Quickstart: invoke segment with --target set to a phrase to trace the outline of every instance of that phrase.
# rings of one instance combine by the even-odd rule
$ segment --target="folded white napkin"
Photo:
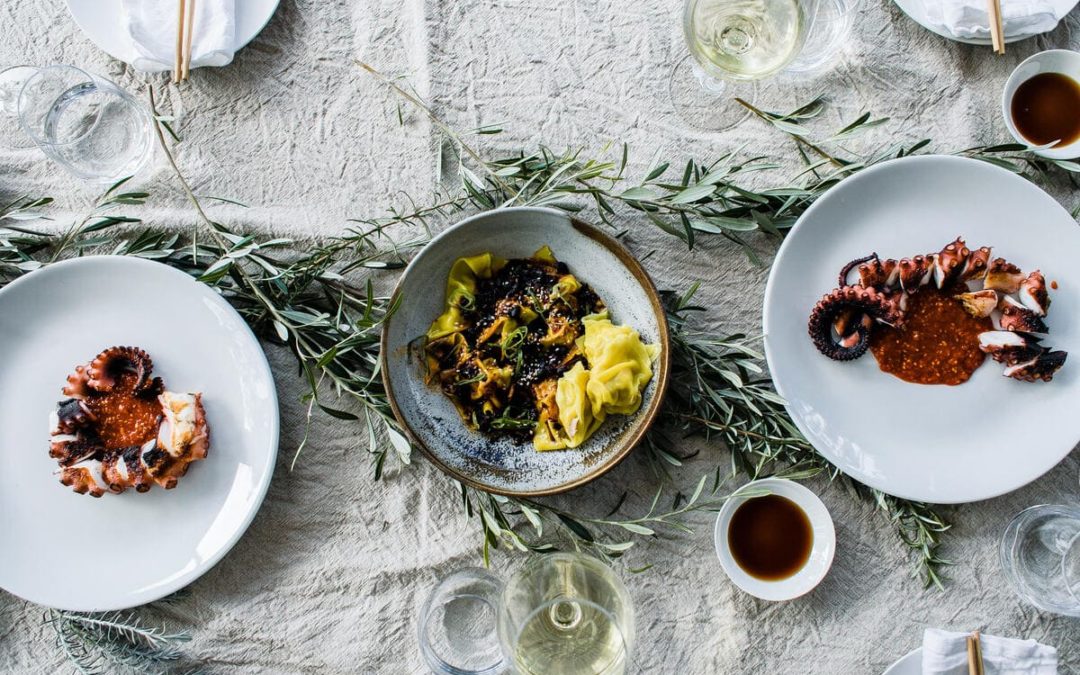
[[[987,0],[923,0],[928,22],[959,38],[990,38],[989,19]],[[1031,35],[1053,30],[1068,9],[1067,4],[1050,0],[1001,0],[1003,32],[1006,37],[1017,35]]]
[[[985,675],[1057,675],[1057,653],[1056,648],[1040,644],[1034,640],[1021,640],[985,635],[980,635]],[[924,632],[922,675],[968,675],[968,662],[966,639],[969,633],[958,633],[935,629],[928,629]]]
[[[171,70],[175,63],[179,0],[122,0],[122,25],[133,43],[138,56],[132,64],[138,71],[151,72]],[[196,0],[192,40],[191,67],[228,65],[233,59],[235,43],[235,0]]]

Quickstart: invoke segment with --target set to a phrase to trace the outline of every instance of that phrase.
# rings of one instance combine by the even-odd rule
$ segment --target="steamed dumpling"
[[[583,350],[590,367],[590,374],[587,386],[588,395],[592,403],[594,417],[609,414],[631,414],[637,411],[642,401],[642,392],[652,377],[651,361],[660,353],[658,345],[644,345],[637,331],[627,326],[614,326],[605,313],[584,317],[585,335],[583,341]]]
[[[604,420],[603,412],[598,416],[594,414],[593,404],[588,394],[587,389],[591,374],[579,361],[558,380],[556,397],[559,413],[559,419],[567,438],[566,447],[573,448],[582,444]]]
[[[534,447],[539,450],[554,450],[579,447],[593,434],[609,414],[631,414],[637,411],[642,401],[642,392],[652,377],[651,361],[659,355],[659,346],[644,344],[636,331],[629,327],[612,325],[606,313],[584,317],[585,334],[579,344],[587,359],[589,368],[579,361],[558,379],[555,399],[558,410],[558,425],[553,424],[549,414],[543,414],[534,435]]]
[[[544,411],[534,434],[534,446],[538,451],[557,450],[577,447],[583,443],[603,421],[603,417],[594,417],[592,403],[588,396],[587,389],[589,378],[589,371],[579,362],[557,380],[555,394],[556,410],[558,425],[554,424],[550,413]]]
[[[430,326],[427,335],[428,340],[436,340],[464,329],[460,308],[469,306],[473,302],[478,279],[489,279],[504,266],[507,261],[490,253],[484,253],[476,256],[458,258],[453,264],[448,277],[446,295],[446,311],[437,318]]]

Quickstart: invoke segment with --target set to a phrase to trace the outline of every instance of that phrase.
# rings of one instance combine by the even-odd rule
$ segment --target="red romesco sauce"
[[[985,358],[978,346],[978,333],[994,329],[990,318],[976,318],[967,313],[959,302],[948,293],[929,288],[924,288],[910,297],[903,328],[880,326],[872,333],[870,346],[881,370],[911,383],[956,385],[967,381]]]
[[[161,406],[154,397],[140,398],[132,394],[134,374],[124,373],[114,390],[102,395],[88,397],[86,403],[97,419],[98,431],[106,449],[113,450],[145,443],[156,434],[158,417],[161,413]]]

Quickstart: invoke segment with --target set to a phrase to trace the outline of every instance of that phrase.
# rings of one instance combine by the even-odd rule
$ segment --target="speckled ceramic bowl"
[[[416,446],[438,467],[461,482],[493,493],[522,496],[553,494],[581,486],[612,468],[632,450],[656,416],[668,379],[670,353],[667,323],[657,290],[639,262],[612,237],[594,227],[552,209],[523,207],[497,210],[465,219],[433,239],[410,263],[393,294],[402,301],[397,312],[385,323],[382,336],[382,373],[394,413]],[[643,405],[633,416],[612,415],[583,446],[570,450],[539,452],[529,443],[490,439],[466,427],[451,402],[436,388],[425,384],[423,365],[408,345],[425,334],[430,324],[444,309],[446,281],[451,265],[459,257],[491,252],[505,258],[527,257],[546,244],[585,283],[590,284],[608,306],[613,322],[634,327],[646,342],[661,344],[661,353],[654,367],[654,376],[643,393]]]

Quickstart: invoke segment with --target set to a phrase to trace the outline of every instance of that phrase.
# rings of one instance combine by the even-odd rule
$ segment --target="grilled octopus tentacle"
[[[192,462],[206,457],[209,445],[209,431],[200,394],[168,392],[160,378],[152,376],[153,363],[144,350],[133,347],[113,347],[102,352],[90,363],[76,368],[63,389],[65,397],[50,416],[50,456],[58,461],[60,481],[79,493],[100,497],[107,491],[119,493],[131,487],[142,493],[156,484],[167,489],[175,487]],[[134,422],[129,417],[122,425],[133,424],[136,436],[130,437],[110,426],[110,415],[117,414],[142,416]]]
[[[119,383],[121,375],[125,372],[133,372],[135,377],[132,387],[132,391],[138,391],[146,385],[153,367],[152,360],[146,352],[136,347],[112,347],[101,352],[89,365],[87,372],[88,377],[87,386],[94,391],[105,392],[114,389]]]
[[[816,348],[823,354],[835,360],[846,361],[858,358],[864,354],[868,348],[872,323],[862,322],[855,323],[855,333],[848,336],[839,336],[839,341],[833,336],[835,319],[842,313],[856,311],[878,321],[894,325],[902,323],[903,315],[895,299],[889,297],[873,288],[866,288],[859,286],[844,286],[833,291],[823,297],[812,310],[808,325],[808,332]]]
[[[845,264],[839,273],[838,278],[838,286],[843,287],[849,285],[848,278],[851,271],[860,265],[874,260],[878,260],[878,256],[875,251],[867,256],[855,259]]]

